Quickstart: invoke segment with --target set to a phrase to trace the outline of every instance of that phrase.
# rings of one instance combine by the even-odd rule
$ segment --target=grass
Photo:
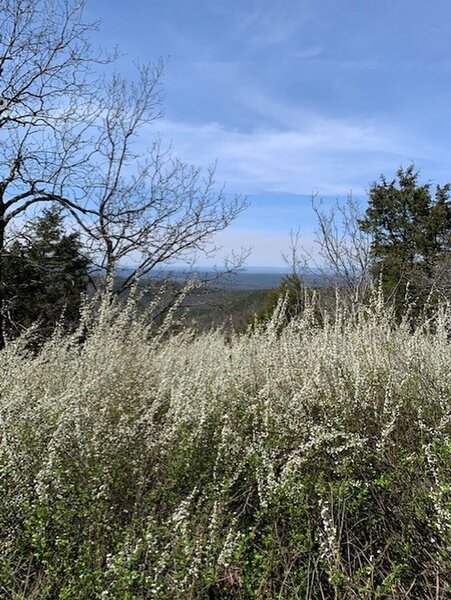
[[[449,598],[451,594],[451,453],[450,432],[451,369],[450,311],[446,306],[413,332],[406,322],[398,326],[376,295],[371,305],[349,315],[343,307],[318,324],[312,306],[285,326],[282,306],[270,322],[238,336],[214,331],[198,334],[188,329],[171,334],[171,315],[156,331],[131,299],[125,309],[105,300],[95,313],[87,306],[79,331],[69,337],[58,333],[35,355],[28,350],[31,333],[9,344],[0,356],[0,597],[19,599],[220,599],[304,599]]]

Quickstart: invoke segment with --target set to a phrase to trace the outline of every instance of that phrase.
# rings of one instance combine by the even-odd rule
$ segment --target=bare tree
[[[143,144],[150,133],[150,126],[162,115],[161,82],[164,64],[137,66],[137,81],[129,84],[117,74],[108,80],[102,74],[101,65],[114,60],[115,56],[101,56],[93,52],[89,39],[97,24],[85,22],[83,15],[84,0],[0,0],[0,348],[4,343],[4,289],[3,264],[7,234],[12,224],[26,218],[29,208],[48,202],[58,202],[70,213],[74,224],[82,231],[94,263],[110,276],[116,273],[118,266],[127,259],[137,267],[123,283],[125,289],[138,275],[148,273],[165,262],[213,250],[212,237],[231,222],[246,205],[245,199],[237,197],[230,200],[214,186],[213,169],[206,174],[173,158],[158,140],[147,152]]]
[[[88,95],[92,84],[89,76],[90,68],[101,60],[92,53],[87,36],[96,25],[83,22],[82,4],[68,1],[0,0],[0,348],[4,343],[4,301],[5,295],[3,269],[7,227],[17,219],[25,216],[26,211],[33,205],[55,199],[64,182],[70,185],[84,163],[82,148],[85,132],[96,117]],[[80,207],[74,186],[70,197],[61,197],[66,205]]]
[[[312,207],[317,219],[313,248],[306,248],[301,246],[301,239],[299,231],[291,231],[289,252],[283,255],[285,261],[292,271],[301,277],[308,274],[312,278],[317,278],[331,286],[338,286],[347,296],[353,305],[357,305],[366,297],[371,282],[370,263],[371,237],[360,229],[359,220],[362,216],[360,204],[350,193],[344,202],[337,201],[328,211],[324,209],[322,201],[317,199],[316,195],[312,196]]]
[[[149,150],[138,148],[145,143],[152,124],[161,117],[160,81],[164,66],[161,62],[151,66],[138,66],[138,79],[131,83],[116,75],[104,85],[102,92],[103,110],[96,123],[96,153],[91,159],[92,169],[86,183],[86,194],[95,210],[79,218],[77,210],[72,210],[90,245],[92,260],[99,269],[107,274],[106,280],[116,272],[119,265],[127,261],[134,266],[122,280],[118,291],[126,290],[137,277],[147,275],[158,267],[176,261],[191,261],[196,253],[208,254],[215,253],[214,234],[226,228],[247,205],[246,199],[240,196],[228,198],[222,188],[216,188],[214,166],[204,171],[173,157],[170,148],[165,148],[161,140],[156,139]]]

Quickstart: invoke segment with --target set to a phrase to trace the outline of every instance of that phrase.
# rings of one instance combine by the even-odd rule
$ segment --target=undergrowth
[[[283,305],[270,322],[230,338],[219,331],[197,334],[181,327],[171,332],[171,316],[157,329],[135,310],[133,298],[125,309],[107,298],[95,312],[87,305],[79,330],[70,336],[57,332],[37,353],[30,350],[32,332],[7,345],[0,356],[0,597],[25,600],[160,599],[376,599],[389,598],[442,599],[451,597],[451,453],[450,432],[451,369],[450,312],[445,306],[413,331],[407,321],[397,325],[376,294],[372,304],[349,315],[344,307],[318,325],[313,307],[307,305],[302,316],[284,326]]]

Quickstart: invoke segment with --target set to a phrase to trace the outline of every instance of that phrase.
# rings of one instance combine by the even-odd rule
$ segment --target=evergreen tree
[[[82,254],[82,246],[78,232],[68,233],[64,227],[64,218],[60,207],[56,205],[45,209],[39,217],[28,225],[22,240],[13,243],[5,256],[6,308],[6,323],[8,335],[12,337],[35,322],[39,322],[41,335],[48,335],[62,316],[67,327],[74,327],[79,317],[79,310],[82,297],[87,288],[89,260]]]
[[[263,307],[248,319],[248,324],[264,323],[269,321],[282,300],[285,304],[285,308],[284,321],[287,323],[294,317],[301,314],[304,309],[305,291],[302,281],[299,275],[295,273],[283,276],[278,288],[271,289],[268,293]]]
[[[394,299],[399,311],[407,292],[414,300],[423,300],[431,288],[439,284],[434,278],[439,263],[451,254],[451,212],[450,195],[451,185],[437,186],[433,197],[430,183],[419,185],[419,172],[411,164],[407,169],[399,169],[394,180],[388,181],[384,176],[369,189],[369,204],[365,216],[359,223],[362,230],[372,235],[372,274],[375,279],[381,279],[385,295]]]

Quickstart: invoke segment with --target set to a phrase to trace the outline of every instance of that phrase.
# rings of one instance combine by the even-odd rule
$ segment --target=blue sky
[[[451,5],[448,1],[388,0],[176,0],[111,2],[106,0],[88,0],[87,15],[103,20],[97,40],[104,46],[118,45],[124,54],[119,67],[127,73],[136,57],[142,62],[168,57],[164,81],[165,115],[155,128],[168,140],[172,140],[175,150],[185,161],[206,166],[217,159],[217,178],[231,192],[247,193],[252,206],[219,238],[225,249],[254,246],[249,265],[281,265],[280,253],[287,247],[289,229],[299,227],[308,245],[314,225],[309,196],[317,192],[328,202],[345,196],[350,190],[364,201],[369,184],[382,174],[393,175],[399,165],[414,162],[425,179],[441,184],[451,179]]]

